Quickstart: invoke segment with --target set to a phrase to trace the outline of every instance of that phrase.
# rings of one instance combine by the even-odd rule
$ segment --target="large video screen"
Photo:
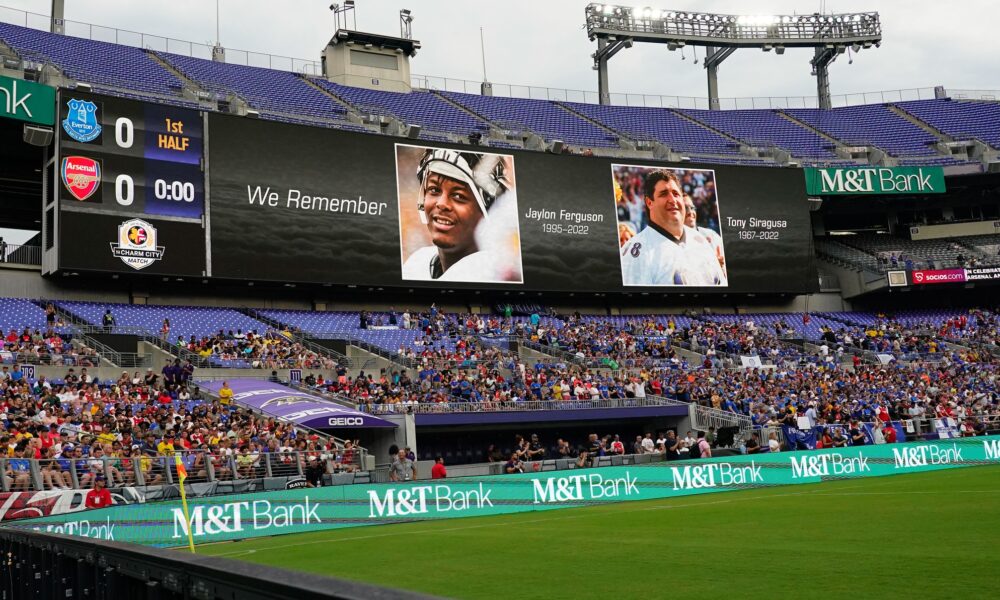
[[[801,170],[793,169],[658,163],[452,145],[254,120],[212,113],[209,117],[210,260],[212,277],[266,281],[406,287],[489,288],[530,291],[593,292],[719,292],[804,293],[817,289],[808,206]]]

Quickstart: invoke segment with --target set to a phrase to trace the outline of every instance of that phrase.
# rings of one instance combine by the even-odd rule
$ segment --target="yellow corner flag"
[[[184,484],[187,477],[186,468],[183,463],[179,452],[174,454],[176,469],[178,476],[179,485],[185,521],[187,522],[187,532],[190,551],[195,554],[195,548],[190,523],[190,519]]]

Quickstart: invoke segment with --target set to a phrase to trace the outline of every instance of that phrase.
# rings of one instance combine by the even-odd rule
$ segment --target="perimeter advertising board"
[[[626,161],[415,141],[399,144],[399,138],[285,124],[212,114],[209,119],[209,177],[211,221],[211,276],[230,279],[406,287],[491,288],[573,292],[807,292],[817,288],[804,180],[799,170]]]
[[[189,502],[189,518],[185,518],[180,502],[173,501],[119,506],[80,513],[13,522],[12,527],[164,547],[185,545],[189,530],[197,544],[290,533],[403,522],[515,513],[759,488],[909,473],[1000,463],[1000,436],[990,436],[823,450],[767,454],[603,468],[409,482],[404,484],[350,485],[202,498]]]

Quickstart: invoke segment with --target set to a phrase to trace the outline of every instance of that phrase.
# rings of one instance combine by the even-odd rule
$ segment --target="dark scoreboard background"
[[[58,146],[55,181],[60,209],[59,228],[59,268],[64,269],[198,276],[204,274],[206,241],[203,219],[205,211],[205,179],[203,169],[203,117],[198,111],[62,89],[59,98]],[[156,242],[152,247],[162,249],[159,257],[138,268],[125,262],[114,250],[120,241],[119,229],[137,218],[149,225],[132,234]],[[96,181],[86,177],[74,187],[73,178],[81,174],[92,174]]]
[[[511,290],[573,292],[630,292],[805,293],[817,290],[808,207],[803,174],[797,169],[661,163],[631,159],[609,159],[450,145],[251,119],[190,110],[63,90],[61,94],[57,175],[60,211],[59,269],[185,276],[208,276],[216,279],[397,287],[493,288]],[[399,177],[415,177],[415,173],[397,173],[397,143],[512,154],[516,176],[517,210],[523,283],[474,283],[415,281],[401,278],[401,211],[406,218],[417,206],[399,206]],[[710,288],[623,286],[611,164],[712,169],[717,187],[729,285]],[[304,209],[288,203],[290,191],[315,197],[361,200],[380,207],[377,214]],[[93,102],[102,133],[90,141],[77,140],[63,128],[63,121],[72,116],[71,102]],[[70,157],[85,172],[93,160],[101,165],[100,185],[87,199],[72,192],[62,177],[62,163]],[[135,266],[121,257],[135,249],[115,249],[125,235],[138,243],[155,232],[156,242],[139,253],[150,258]],[[536,215],[564,210],[600,218],[578,225]],[[270,190],[275,201],[267,204],[251,198],[251,189]],[[133,218],[149,225],[137,233]],[[754,223],[782,223],[776,229]]]

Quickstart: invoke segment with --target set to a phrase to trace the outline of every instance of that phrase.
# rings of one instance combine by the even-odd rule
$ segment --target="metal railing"
[[[62,23],[66,35],[91,40],[111,43],[211,60],[213,47],[212,45],[110,27],[84,22],[64,19]],[[226,63],[275,69],[310,75],[322,75],[321,61],[290,57],[237,49],[225,48],[225,59]],[[26,11],[10,7],[0,6],[0,21],[43,31],[50,31],[52,20],[50,16]]]
[[[11,264],[41,266],[42,250],[40,246],[21,244],[4,244],[0,249],[0,264]]]
[[[439,403],[393,404],[376,404],[370,405],[360,404],[358,409],[374,415],[414,413],[419,414],[499,412],[606,409],[654,407],[684,405],[688,404],[677,400],[653,396],[648,396],[644,398],[604,399],[594,400],[526,401],[483,401],[479,402],[457,401]]]
[[[142,487],[174,484],[178,480],[174,455],[164,456],[137,455],[123,457],[89,456],[37,459],[0,457],[0,492],[23,491],[77,490],[91,488],[96,475],[104,477],[109,487]],[[178,450],[188,474],[187,483],[197,483],[245,480],[265,477],[304,476],[306,466],[313,457],[319,458],[325,466],[324,473],[357,472],[363,467],[363,453],[356,449],[346,460],[342,445],[336,451],[276,452],[259,451],[243,454],[235,449],[231,455],[198,450]]]
[[[304,332],[299,330],[295,330],[278,320],[268,316],[255,309],[244,307],[241,312],[270,326],[282,332],[287,330],[291,337],[292,341],[300,343],[307,349],[321,356],[327,356],[333,358],[342,366],[349,368],[354,366],[353,361],[347,355],[322,346],[306,338]]]
[[[0,363],[9,364],[24,364],[44,366],[69,366],[100,367],[101,358],[100,354],[71,354],[61,353],[43,354],[19,352],[12,352],[0,350]]]
[[[716,431],[725,427],[737,427],[738,435],[744,437],[750,433],[753,429],[752,419],[747,415],[722,410],[697,404],[691,404],[690,416],[693,428],[706,432],[710,427],[714,427]]]
[[[520,84],[491,83],[492,96],[590,104],[599,104],[599,93],[595,90],[579,90]],[[684,96],[640,93],[610,93],[610,104],[616,106],[660,108],[695,109],[707,110],[711,108],[707,97]],[[887,103],[931,99],[937,98],[934,87],[913,88],[831,95],[832,107]],[[818,98],[814,96],[787,96],[749,97],[719,98],[719,108],[723,110],[748,109],[778,109],[819,108]],[[483,82],[439,76],[412,74],[410,83],[414,89],[480,95]],[[980,97],[970,93],[967,97],[995,100],[1000,94],[991,98],[989,92],[982,92]]]

